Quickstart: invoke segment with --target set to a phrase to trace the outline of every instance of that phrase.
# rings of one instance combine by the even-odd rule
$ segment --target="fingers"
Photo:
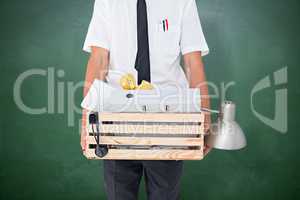
[[[203,151],[204,155],[205,156],[213,149],[207,145],[205,145],[204,148],[204,153]]]
[[[83,151],[85,151],[86,147],[86,141],[87,129],[86,131],[87,121],[86,112],[87,111],[83,110],[82,117],[81,132],[80,142],[82,150]]]

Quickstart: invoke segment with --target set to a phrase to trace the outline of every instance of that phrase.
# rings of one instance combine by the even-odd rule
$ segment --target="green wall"
[[[300,2],[296,0],[281,1],[277,0],[197,0],[204,30],[211,52],[205,59],[208,80],[218,85],[234,81],[235,85],[228,90],[227,98],[234,100],[238,107],[238,120],[247,134],[248,144],[246,149],[233,152],[214,150],[202,161],[186,162],[184,176],[182,180],[182,199],[192,200],[205,199],[214,200],[251,199],[300,199],[300,161],[297,146],[300,140],[299,127],[299,110],[300,90],[298,61],[300,40],[299,15]],[[0,34],[1,99],[0,170],[0,199],[73,199],[106,199],[103,188],[102,163],[98,161],[88,161],[82,156],[79,145],[78,121],[81,115],[75,114],[74,119],[66,112],[72,101],[68,99],[67,82],[79,82],[83,80],[88,56],[81,49],[92,11],[93,1],[83,0],[28,0],[24,1],[10,0],[2,0],[0,10],[1,29]],[[54,105],[55,114],[30,115],[20,111],[13,99],[13,87],[18,76],[25,71],[34,68],[46,71],[50,66],[58,70],[64,70],[65,74],[62,78],[55,76],[55,83],[64,84],[64,114],[57,113],[57,100]],[[288,87],[288,133],[282,134],[263,123],[251,111],[250,96],[252,88],[259,80],[288,65],[288,84],[268,88],[254,96],[255,109],[265,116],[274,118],[275,90]],[[47,79],[43,76],[33,76],[22,84],[22,98],[26,104],[37,108],[47,105]],[[77,107],[81,100],[81,90],[79,88],[74,96]],[[141,189],[141,199],[145,199],[144,189]],[[213,99],[213,106],[217,107],[218,99]],[[74,122],[75,126],[67,127],[68,122]]]

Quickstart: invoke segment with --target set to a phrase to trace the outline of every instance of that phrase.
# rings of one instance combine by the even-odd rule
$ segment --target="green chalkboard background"
[[[198,0],[197,2],[205,33],[211,52],[205,59],[208,80],[219,86],[223,83],[234,81],[235,85],[228,89],[227,98],[235,101],[238,107],[237,118],[249,138],[247,149],[232,152],[215,150],[203,161],[186,162],[184,176],[182,180],[182,199],[192,200],[205,199],[214,200],[251,199],[300,199],[300,157],[298,147],[300,143],[299,118],[300,83],[299,79],[300,71],[298,64],[300,39],[299,15],[300,5],[299,0]],[[81,49],[91,15],[93,0],[2,0],[0,10],[0,68],[1,122],[0,147],[0,199],[45,199],[90,199],[105,199],[103,187],[102,163],[98,161],[88,161],[82,156],[79,144],[78,122],[80,114],[66,111],[71,110],[73,101],[78,107],[81,100],[81,88],[77,89],[73,100],[69,98],[73,88],[83,80],[88,56]],[[59,108],[57,99],[49,106],[48,114],[31,115],[23,112],[17,106],[13,98],[14,83],[21,74],[29,69],[36,69],[49,74],[55,69],[55,94],[57,98],[58,85],[63,86],[64,106]],[[252,111],[250,98],[252,89],[258,81],[270,75],[272,85],[254,95],[253,103],[256,111],[269,118],[274,118],[275,91],[288,87],[288,132],[283,134],[267,125],[257,118]],[[25,80],[22,86],[22,99],[26,105],[36,108],[45,107],[47,103],[47,76],[35,75]],[[288,66],[288,84],[274,86],[273,72]],[[213,106],[217,107],[218,98],[213,98]],[[144,189],[141,188],[141,199],[145,199]],[[64,113],[59,113],[59,109]]]

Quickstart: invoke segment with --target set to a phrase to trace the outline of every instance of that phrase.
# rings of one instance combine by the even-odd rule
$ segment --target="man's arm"
[[[204,108],[210,109],[210,101],[206,79],[206,78],[203,61],[202,60],[201,52],[199,51],[197,52],[188,53],[184,55],[183,55],[185,70],[186,75],[189,82],[190,89],[191,88],[198,88],[200,89],[201,97],[201,107]],[[208,112],[205,116],[204,127],[205,132],[209,131],[211,120],[210,115]],[[206,146],[204,150],[204,154],[206,154],[210,151],[210,147]]]
[[[97,47],[93,47],[90,49],[92,49],[89,60],[88,61],[86,74],[85,79],[84,92],[83,94],[85,97],[91,85],[95,79],[101,80],[105,80],[108,70],[109,58],[109,51],[103,48]]]
[[[109,51],[103,48],[97,47],[92,47],[91,49],[91,53],[87,66],[85,81],[83,93],[84,98],[87,94],[91,85],[95,79],[101,80],[105,80],[108,71],[109,59]],[[82,150],[85,150],[86,146],[85,135],[86,137],[86,127],[87,111],[83,108],[82,121],[81,140],[81,144]]]
[[[191,53],[186,54],[183,56],[184,60],[185,72],[188,79],[190,88],[198,88],[200,89],[201,97],[201,107],[204,108],[210,109],[210,101],[208,93],[208,86],[207,86],[205,73],[204,66],[202,59],[201,52],[193,52]]]

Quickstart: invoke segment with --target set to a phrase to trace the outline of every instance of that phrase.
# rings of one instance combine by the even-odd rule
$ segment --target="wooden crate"
[[[86,121],[88,122],[87,129],[89,134],[86,137],[88,147],[84,153],[88,159],[144,160],[199,160],[203,158],[204,130],[203,122],[204,120],[204,113],[98,113],[98,118],[99,122],[100,144],[108,147],[108,151],[107,155],[101,158],[95,154],[96,141],[94,137],[92,129],[96,130],[96,125],[89,124],[89,120]]]

